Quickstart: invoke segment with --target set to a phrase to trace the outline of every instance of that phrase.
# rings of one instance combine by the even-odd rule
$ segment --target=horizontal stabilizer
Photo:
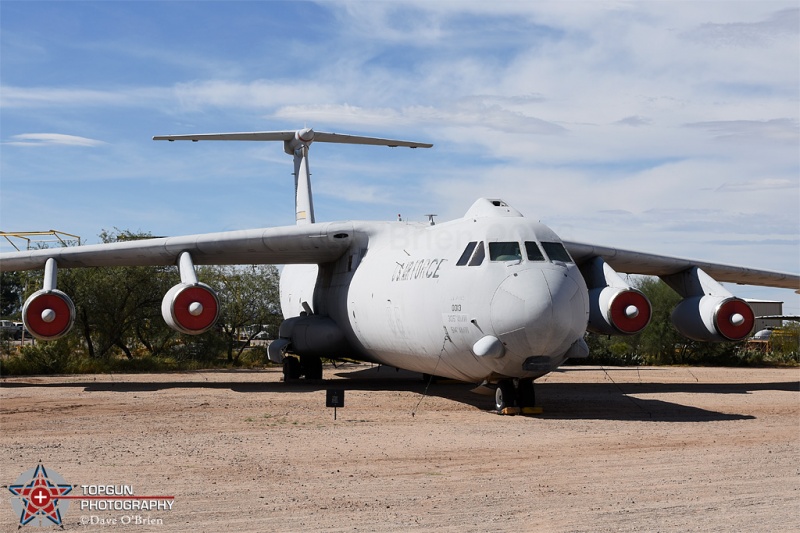
[[[322,142],[352,144],[379,145],[394,147],[400,146],[414,148],[431,148],[433,144],[408,141],[387,139],[380,138],[321,132],[315,132],[314,137],[314,142]]]
[[[350,144],[379,145],[394,147],[425,148],[431,148],[433,144],[400,140],[322,132],[317,132],[309,128],[296,131],[279,131],[195,134],[169,135],[154,136],[152,140],[164,140],[171,141],[180,140],[199,141],[203,140],[244,141],[291,141],[295,138],[306,143],[319,142]]]
[[[274,131],[272,132],[251,132],[229,133],[191,134],[154,136],[152,140],[165,140],[169,141],[182,140],[198,141],[203,140],[253,141],[287,141],[293,139],[296,132],[292,131],[284,132]]]

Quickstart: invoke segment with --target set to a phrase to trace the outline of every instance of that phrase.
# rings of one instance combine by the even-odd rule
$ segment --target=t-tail
[[[189,140],[195,142],[203,140],[256,141],[284,141],[284,152],[294,157],[295,198],[296,223],[300,225],[314,223],[315,221],[308,157],[310,145],[314,142],[322,142],[352,144],[377,145],[393,147],[430,148],[433,144],[398,140],[333,133],[316,132],[310,127],[295,131],[249,132],[235,133],[195,134],[154,136],[152,140]]]

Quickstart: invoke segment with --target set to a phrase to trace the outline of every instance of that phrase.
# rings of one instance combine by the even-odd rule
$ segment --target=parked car
[[[18,326],[13,322],[8,320],[0,320],[0,336],[3,338],[12,338],[10,339],[18,340],[22,338],[22,328]]]
[[[15,321],[13,323],[17,326],[22,334],[23,339],[32,339],[33,337],[29,331],[25,327],[23,322],[19,322]]]
[[[256,334],[253,338],[255,339],[253,340],[266,340],[270,339],[269,333],[266,331],[260,331],[260,332]]]

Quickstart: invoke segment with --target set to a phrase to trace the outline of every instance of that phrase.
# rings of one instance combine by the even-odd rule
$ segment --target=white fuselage
[[[464,218],[438,225],[400,223],[353,222],[357,234],[366,236],[336,262],[320,265],[286,265],[281,278],[281,305],[286,318],[300,315],[305,301],[316,315],[330,316],[343,331],[354,352],[352,356],[414,371],[469,381],[507,377],[531,378],[541,376],[562,363],[573,344],[582,339],[588,320],[589,308],[586,284],[576,265],[570,261],[552,260],[547,253],[541,254],[542,243],[560,243],[560,239],[546,226],[527,220],[507,206],[476,204]],[[474,347],[483,338],[500,339],[502,353],[485,354]],[[523,362],[535,358],[537,365],[523,370]],[[526,248],[539,248],[540,258],[534,251],[529,258]],[[517,254],[502,253],[513,249],[516,244]]]

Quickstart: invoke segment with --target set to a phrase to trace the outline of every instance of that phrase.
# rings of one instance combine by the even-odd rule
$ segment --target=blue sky
[[[293,224],[292,164],[279,143],[171,143],[151,141],[153,134],[313,129],[433,142],[431,151],[317,144],[310,150],[317,220],[404,218],[423,221],[426,213],[438,213],[440,221],[461,216],[478,196],[502,197],[529,217],[543,221],[566,239],[797,273],[800,263],[800,12],[796,1],[614,2],[241,2],[1,1],[0,14],[0,227],[3,231],[62,230],[94,243],[100,230],[117,228],[171,235]],[[787,291],[734,286],[737,296],[785,300],[785,312],[800,313],[800,296]]]

